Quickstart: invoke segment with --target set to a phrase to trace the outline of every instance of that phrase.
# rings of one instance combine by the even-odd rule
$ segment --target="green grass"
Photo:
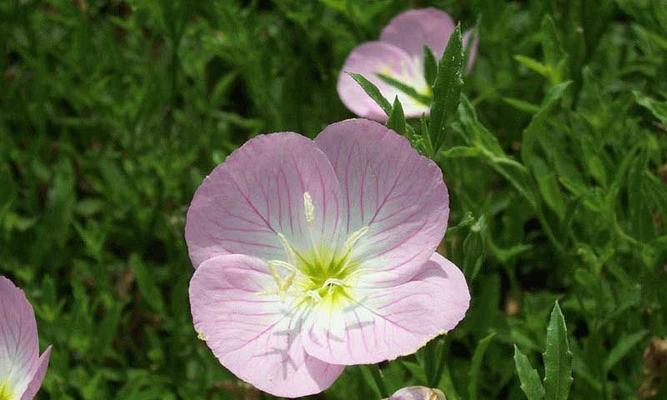
[[[362,41],[375,39],[386,22],[408,6],[434,5],[449,12],[466,28],[479,23],[479,56],[472,72],[464,77],[463,98],[456,116],[449,115],[442,148],[434,157],[443,168],[451,196],[450,226],[443,249],[465,272],[472,289],[472,305],[464,322],[446,338],[437,339],[415,355],[370,368],[348,368],[338,382],[318,399],[378,399],[378,386],[389,392],[413,384],[439,386],[450,399],[523,399],[514,359],[535,392],[547,362],[547,399],[569,373],[567,369],[553,371],[554,363],[567,366],[566,346],[573,352],[571,399],[634,399],[642,380],[642,353],[652,336],[667,337],[667,18],[664,0],[389,1],[321,0],[226,1],[117,0],[5,0],[0,5],[0,271],[25,289],[36,310],[42,348],[53,343],[52,362],[39,399],[216,399],[259,398],[219,365],[192,328],[186,289],[192,272],[183,237],[184,214],[195,188],[214,166],[252,135],[289,129],[312,137],[328,124],[351,116],[338,99],[335,88],[338,71],[349,51]],[[556,313],[549,315],[558,299],[568,328]],[[658,397],[667,395],[664,384]]]

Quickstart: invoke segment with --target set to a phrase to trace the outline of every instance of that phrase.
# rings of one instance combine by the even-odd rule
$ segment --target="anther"
[[[315,210],[311,195],[310,196],[309,192],[304,192],[303,197],[304,207],[304,211],[306,220],[309,224],[313,223],[315,218],[314,213]]]

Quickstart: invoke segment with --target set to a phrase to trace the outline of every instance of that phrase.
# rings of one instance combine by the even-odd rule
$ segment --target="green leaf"
[[[526,56],[520,55],[515,55],[514,59],[521,64],[531,70],[547,78],[551,77],[550,76],[550,68],[546,65],[532,58]]]
[[[379,89],[370,81],[360,74],[354,73],[348,73],[363,89],[369,96],[373,100],[381,107],[385,114],[389,116],[391,113],[392,107],[388,100],[384,98]]]
[[[486,251],[484,238],[486,227],[486,222],[483,214],[476,223],[470,227],[470,231],[463,242],[463,267],[464,273],[468,280],[468,282],[473,282],[478,273],[486,255]]]
[[[146,303],[156,312],[163,313],[165,309],[164,303],[161,292],[158,287],[156,281],[142,260],[138,255],[134,254],[130,256],[129,263],[135,275],[138,287]]]
[[[637,103],[648,110],[663,124],[667,124],[667,101],[660,102],[642,94],[641,92],[637,91],[633,91],[633,94]]]
[[[383,398],[389,397],[389,393],[387,389],[383,379],[382,372],[378,365],[361,365],[360,367],[362,374],[363,378],[368,386],[376,390],[379,395]]]
[[[435,82],[437,75],[438,66],[437,65],[437,61],[429,46],[424,46],[424,75],[428,84],[431,88]]]
[[[461,107],[459,107],[461,122],[464,128],[463,133],[465,138],[469,145],[473,146],[480,150],[480,156],[495,170],[509,181],[534,208],[538,208],[537,196],[528,171],[525,166],[507,156],[498,142],[497,138],[480,123],[475,112],[473,105],[465,96],[461,96]]]
[[[477,395],[478,393],[480,376],[482,369],[482,363],[486,350],[496,334],[495,331],[479,341],[473,355],[468,374],[469,375],[468,394],[469,400],[475,400],[479,397]]]
[[[518,99],[510,97],[503,97],[503,101],[504,101],[511,106],[520,111],[527,112],[525,113],[533,114],[537,113],[540,109],[540,107],[531,103]]]
[[[552,311],[547,331],[546,346],[544,354],[545,374],[544,383],[547,400],[567,400],[573,378],[572,377],[572,354],[569,348],[567,336],[567,330],[564,317],[557,300]]]
[[[514,347],[514,360],[517,373],[521,384],[521,388],[528,400],[539,400],[544,398],[545,394],[545,390],[540,380],[538,373],[532,366],[527,357],[520,351],[516,345]]]
[[[616,344],[608,354],[604,362],[604,369],[607,373],[638,344],[642,341],[649,331],[642,330],[632,334],[626,335],[620,338]]]
[[[464,56],[461,35],[461,29],[458,25],[450,37],[442,58],[439,63],[437,76],[433,88],[433,101],[431,106],[429,134],[433,147],[434,154],[437,153],[444,140],[445,130],[454,117],[460,101],[463,80]]]
[[[559,84],[565,77],[565,69],[567,65],[567,55],[562,48],[555,23],[550,15],[545,15],[542,21],[541,31],[542,35],[542,46],[544,54],[545,64],[547,65],[549,78],[552,84]]]
[[[395,97],[392,109],[386,124],[387,127],[401,134],[405,135],[406,131],[406,122],[401,104],[397,97]]]
[[[553,170],[540,158],[536,158],[533,163],[533,173],[538,184],[538,187],[543,198],[547,204],[557,215],[563,221],[566,211],[566,203],[565,198],[562,193],[556,176]]]

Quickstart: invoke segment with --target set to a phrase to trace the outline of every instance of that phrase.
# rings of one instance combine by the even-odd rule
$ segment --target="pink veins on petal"
[[[374,121],[354,119],[329,125],[314,141],[294,133],[276,133],[253,138],[232,154],[207,177],[196,192],[188,212],[185,235],[195,272],[190,285],[191,309],[196,330],[225,368],[262,390],[278,396],[296,397],[319,393],[331,385],[347,365],[373,363],[412,353],[432,338],[454,328],[464,316],[470,299],[465,279],[458,268],[434,251],[444,236],[448,217],[448,195],[439,167],[413,150],[407,140]]]
[[[40,357],[36,322],[33,310],[24,293],[7,278],[0,276],[0,400],[32,400],[40,388],[48,366],[51,350],[50,346]]]
[[[406,11],[393,18],[383,30],[379,40],[364,43],[353,49],[342,67],[337,86],[339,96],[348,109],[358,116],[384,122],[388,118],[383,111],[348,74],[357,72],[377,86],[383,96],[391,102],[397,96],[403,107],[405,116],[409,118],[418,117],[429,112],[430,105],[425,101],[418,100],[383,80],[381,75],[398,81],[407,85],[426,98],[431,97],[431,88],[424,77],[424,46],[429,47],[437,59],[441,58],[448,40],[455,28],[454,20],[446,13],[433,7]],[[477,50],[477,39],[471,44],[468,62],[468,71],[472,68]],[[463,36],[464,48],[468,44],[472,31],[467,31]]]

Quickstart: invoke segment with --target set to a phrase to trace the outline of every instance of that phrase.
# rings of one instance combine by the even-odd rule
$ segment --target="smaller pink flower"
[[[446,12],[431,8],[406,11],[393,18],[381,33],[380,40],[363,43],[352,51],[345,62],[338,80],[338,93],[345,106],[359,116],[383,122],[388,118],[381,109],[348,74],[357,72],[376,85],[384,97],[391,101],[397,96],[402,105],[406,118],[417,117],[429,113],[429,104],[424,104],[382,80],[378,74],[385,75],[411,87],[426,97],[431,97],[431,88],[425,79],[423,62],[424,54],[423,46],[428,46],[437,59],[441,58],[450,36],[456,27],[452,19]],[[470,50],[468,69],[472,67],[477,51],[477,41],[475,39]],[[463,37],[464,47],[468,42],[472,31],[467,31]]]
[[[0,400],[33,400],[41,385],[47,370],[51,351],[50,345],[40,357],[36,322],[33,310],[24,293],[5,277],[0,276]]]
[[[403,388],[393,394],[388,400],[446,400],[445,395],[441,391],[437,389],[433,389],[421,386],[414,386],[410,387]]]

